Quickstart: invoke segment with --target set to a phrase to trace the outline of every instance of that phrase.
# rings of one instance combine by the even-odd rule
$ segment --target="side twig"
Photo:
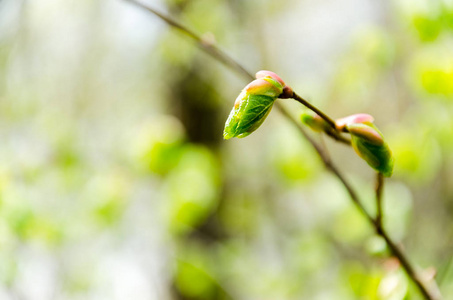
[[[332,138],[338,142],[342,143],[346,145],[351,145],[351,140],[341,135],[341,133],[336,130],[326,130],[325,132],[328,136]]]
[[[163,14],[159,12],[153,8],[145,4],[138,1],[132,0],[125,0],[151,13],[158,17],[170,26],[178,30],[195,41],[197,45],[209,54],[218,61],[230,68],[234,69],[243,76],[244,76],[248,79],[255,79],[253,75],[249,72],[240,64],[236,61],[220,48],[215,46],[210,39],[206,39],[201,36],[197,34],[193,31],[170,17]]]
[[[375,188],[376,196],[376,208],[377,212],[376,217],[376,221],[379,226],[382,227],[383,210],[382,206],[383,206],[382,200],[382,196],[384,184],[384,178],[382,174],[383,173],[378,172],[377,174],[376,181],[376,190]]]
[[[323,150],[306,132],[300,123],[294,119],[288,110],[278,103],[276,103],[277,108],[281,112],[294,124],[313,147],[327,169],[337,177],[346,189],[351,199],[355,205],[375,230],[377,234],[383,238],[392,254],[398,259],[409,278],[414,282],[426,300],[439,300],[442,298],[434,281],[429,286],[424,281],[409,261],[407,257],[391,238],[381,224],[368,213],[362,203],[357,194],[344,176]],[[249,72],[240,64],[213,43],[207,41],[186,27],[167,16],[160,13],[148,6],[135,0],[126,0],[157,16],[169,25],[177,29],[194,40],[198,46],[214,58],[236,72],[251,80],[255,79],[251,73]],[[324,115],[324,118],[334,129],[335,123],[318,109],[314,111],[321,116]],[[295,99],[305,105],[308,104],[307,100],[301,100]]]
[[[335,123],[335,121],[319,109],[303,98],[296,93],[294,91],[293,94],[291,98],[295,100],[311,110],[321,117],[330,127],[324,131],[327,135],[335,140],[344,144],[351,145],[351,141],[343,136],[341,134],[337,129]]]
[[[313,111],[326,121],[334,130],[336,130],[335,121],[333,120],[323,112],[306,100],[294,92],[293,95],[293,99],[299,102]]]

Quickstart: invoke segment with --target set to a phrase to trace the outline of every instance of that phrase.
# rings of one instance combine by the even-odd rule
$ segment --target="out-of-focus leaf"
[[[119,172],[112,171],[111,173],[101,175],[94,179],[91,184],[90,196],[89,197],[94,199],[92,201],[94,217],[103,225],[110,226],[114,224],[119,220],[120,220],[127,208],[129,192],[130,192],[130,183],[127,177]]]
[[[217,160],[211,152],[205,147],[192,145],[187,145],[182,150],[181,156],[177,166],[168,176],[166,187],[169,198],[168,206],[169,210],[172,229],[178,232],[184,232],[201,223],[206,219],[216,206],[218,197],[220,178]]]
[[[426,15],[419,14],[414,16],[412,22],[416,30],[421,41],[427,42],[431,42],[437,39],[440,33],[442,28],[442,24],[438,18]]]
[[[180,121],[173,117],[169,116],[162,116],[155,119],[147,121],[138,129],[138,133],[134,142],[133,149],[133,157],[139,169],[146,170],[160,175],[164,175],[177,165],[179,158],[182,144],[184,137],[184,130]]]
[[[178,289],[183,295],[192,299],[214,299],[217,287],[216,283],[210,275],[200,266],[196,266],[188,262],[183,261],[179,261],[176,276],[176,285]]]
[[[385,222],[387,227],[392,229],[392,237],[396,240],[402,240],[406,236],[409,222],[410,222],[413,211],[413,196],[407,186],[396,182],[388,181],[386,184],[383,197],[385,201],[383,209],[383,214],[385,217]]]
[[[282,126],[276,129],[276,134],[272,136],[272,147],[270,147],[270,159],[274,164],[277,171],[280,176],[289,183],[306,182],[315,181],[322,169],[322,166],[315,156],[310,146],[303,140],[297,138],[297,132]]]
[[[360,299],[373,300],[380,300],[378,296],[378,288],[383,274],[369,270],[362,269],[364,268],[359,265],[349,264],[349,268],[346,271],[348,278],[349,283],[356,297]]]
[[[339,213],[337,217],[335,218],[333,232],[338,239],[344,241],[355,243],[363,243],[364,239],[370,235],[370,229],[363,217],[354,207],[350,206],[351,207],[346,207],[343,211]]]
[[[389,136],[389,140],[392,145],[392,148],[396,163],[395,166],[395,174],[413,180],[421,182],[426,182],[434,177],[441,163],[441,154],[437,141],[427,133],[424,134],[422,131],[414,130],[409,131],[405,130],[398,133],[399,134]]]
[[[420,75],[421,79],[421,85],[428,93],[433,94],[448,96],[453,95],[453,85],[450,83],[453,82],[453,70],[431,69],[423,70]]]
[[[453,77],[453,58],[451,55],[452,45],[444,40],[444,41],[434,44],[419,51],[414,54],[408,67],[408,71],[415,90],[421,97],[419,98],[429,100],[435,98],[442,98],[451,101],[453,94],[453,88],[451,84]]]
[[[13,258],[13,253],[8,253],[9,251],[8,252],[4,246],[2,255],[0,255],[0,282],[6,286],[8,287],[12,286],[17,275],[18,271],[17,261]],[[5,257],[7,253],[9,257]]]
[[[247,237],[256,234],[257,227],[259,224],[259,205],[254,197],[252,193],[238,189],[237,191],[231,191],[231,196],[225,200],[228,204],[220,212],[220,218],[225,227],[226,230],[236,236],[243,236]]]
[[[402,270],[393,270],[387,274],[381,281],[379,285],[378,292],[379,296],[383,299],[390,300],[400,300],[407,299],[408,289],[408,285],[407,278]]]
[[[59,244],[63,238],[63,234],[60,227],[49,219],[39,216],[38,216],[30,210],[24,209],[22,210],[14,210],[10,212],[8,222],[15,234],[25,241],[34,240],[39,241],[50,246]]]
[[[387,255],[387,248],[385,240],[378,236],[373,236],[368,239],[365,246],[368,253],[373,254],[371,255],[382,256]]]

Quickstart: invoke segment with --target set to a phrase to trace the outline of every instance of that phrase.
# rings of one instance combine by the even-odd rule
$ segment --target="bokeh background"
[[[222,140],[223,125],[237,95],[248,82],[201,51],[190,39],[166,26],[161,20],[124,0],[0,0],[0,299],[137,299],[248,299],[266,300],[285,299],[421,299],[416,289],[407,278],[351,202],[338,180],[325,171],[314,151],[295,128],[275,109],[260,129],[246,139]],[[435,276],[446,299],[453,298],[453,0],[147,0],[149,5],[174,17],[210,40],[214,40],[252,72],[265,68],[277,73],[300,94],[335,118],[361,112],[372,114],[394,153],[396,161],[394,176],[385,183],[385,224],[394,239],[402,243],[412,261]],[[337,162],[358,191],[370,212],[374,211],[374,173],[351,149],[324,139],[333,160]],[[280,100],[298,117],[303,107],[288,100]]]

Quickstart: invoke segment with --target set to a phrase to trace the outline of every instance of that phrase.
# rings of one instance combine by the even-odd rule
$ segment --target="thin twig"
[[[299,102],[308,108],[313,111],[317,114],[323,119],[335,130],[336,130],[335,121],[333,120],[323,112],[306,100],[294,92],[292,98],[297,101]]]
[[[243,76],[247,77],[249,79],[255,79],[253,75],[249,72],[240,64],[220,48],[215,46],[211,40],[204,38],[185,26],[170,17],[163,14],[159,12],[153,8],[145,4],[138,1],[132,0],[125,0],[138,6],[143,9],[153,14],[158,17],[166,23],[172,27],[178,30],[187,36],[196,41],[197,46],[201,48],[223,64],[228,67],[237,70]]]
[[[434,279],[427,283],[416,270],[409,261],[406,255],[402,251],[395,243],[390,237],[386,230],[381,226],[380,228],[376,221],[375,225],[376,233],[382,237],[385,241],[392,254],[397,257],[406,273],[417,286],[420,291],[426,299],[433,300],[441,300],[442,296],[436,283]]]
[[[416,285],[425,298],[429,300],[440,300],[442,297],[435,281],[433,280],[429,283],[425,282],[409,261],[407,257],[391,238],[377,218],[375,219],[367,212],[354,190],[334,164],[330,162],[325,166],[334,173],[344,185],[354,203],[368,221],[374,228],[377,234],[383,238],[391,252],[400,262],[407,275]]]
[[[429,300],[438,300],[442,298],[434,281],[428,286],[416,271],[406,256],[390,237],[384,229],[366,210],[359,198],[357,194],[344,176],[329,158],[323,150],[306,132],[300,123],[294,119],[288,110],[278,103],[276,103],[278,110],[282,112],[299,130],[302,135],[308,140],[315,150],[327,169],[333,173],[341,182],[346,189],[351,199],[358,209],[364,216],[367,220],[374,228],[377,234],[381,236],[385,241],[392,254],[397,257],[408,276],[417,286],[425,298]],[[208,43],[201,37],[178,22],[158,12],[144,4],[134,0],[126,0],[159,17],[169,25],[179,30],[186,35],[192,38],[197,44],[197,45],[226,66],[251,80],[254,79],[253,75],[249,72],[240,64],[215,45],[212,43]],[[316,111],[321,116],[323,115],[328,118],[324,118],[331,126],[336,124],[322,112]]]
[[[324,133],[338,142],[342,143],[346,145],[351,145],[351,140],[341,135],[341,134],[339,131],[331,129],[332,130],[325,130]]]
[[[375,191],[376,195],[376,208],[377,212],[376,217],[376,221],[381,228],[382,226],[383,211],[382,206],[382,196],[384,184],[384,178],[382,174],[383,173],[378,172],[377,174],[376,181],[376,187]]]

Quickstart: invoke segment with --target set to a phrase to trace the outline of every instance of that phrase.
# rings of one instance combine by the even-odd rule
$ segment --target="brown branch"
[[[226,66],[233,69],[239,73],[243,76],[249,79],[255,79],[253,75],[249,72],[240,64],[220,48],[215,46],[210,39],[206,39],[196,33],[187,27],[178,22],[170,17],[163,14],[159,12],[153,8],[145,4],[138,1],[132,0],[125,0],[153,14],[158,17],[170,26],[178,30],[185,35],[189,37],[195,41],[197,45],[209,54],[214,58]]]
[[[297,101],[299,102],[308,108],[313,111],[317,114],[323,119],[335,130],[336,130],[335,121],[333,120],[329,117],[323,112],[303,98],[294,92],[292,98]]]
[[[327,130],[323,132],[328,135],[330,137],[336,141],[350,146],[351,144],[351,140],[341,135],[341,133],[336,130],[332,130]]]
[[[383,210],[382,207],[383,206],[382,201],[382,196],[384,184],[384,178],[382,174],[383,173],[378,172],[377,174],[376,181],[376,187],[375,191],[376,197],[376,211],[377,209],[376,217],[376,221],[379,226],[382,227]]]
[[[300,132],[309,142],[313,147],[323,162],[326,168],[334,174],[341,182],[346,189],[351,199],[358,209],[375,229],[376,233],[382,237],[385,241],[392,254],[397,257],[409,278],[415,283],[420,291],[427,300],[438,300],[442,298],[434,281],[428,286],[411,264],[406,256],[390,237],[378,221],[371,216],[366,210],[359,198],[357,194],[344,176],[333,163],[328,156],[323,150],[306,132],[300,123],[294,119],[288,110],[278,103],[276,103],[277,108],[281,112],[298,128]],[[249,79],[254,80],[253,75],[249,72],[240,64],[211,42],[208,42],[198,35],[178,22],[146,5],[135,0],[126,0],[157,16],[169,25],[177,29],[194,40],[200,48],[231,69]],[[332,120],[315,107],[310,105],[320,116],[324,116],[326,121],[334,128],[335,124]],[[299,97],[297,100],[306,106],[308,102]]]
[[[334,139],[338,142],[345,143],[343,144],[351,145],[351,141],[343,136],[341,134],[337,129],[335,123],[335,121],[319,109],[303,98],[296,93],[294,91],[291,98],[297,101],[311,110],[321,117],[330,127],[324,131],[328,136]]]
[[[420,272],[416,271],[415,269],[409,261],[407,257],[391,238],[387,232],[383,227],[378,225],[376,220],[375,225],[376,233],[382,237],[385,241],[392,254],[397,257],[402,266],[406,273],[409,277],[416,285],[424,297],[429,300],[441,300],[442,296],[436,283],[434,280],[427,282],[421,277]]]

